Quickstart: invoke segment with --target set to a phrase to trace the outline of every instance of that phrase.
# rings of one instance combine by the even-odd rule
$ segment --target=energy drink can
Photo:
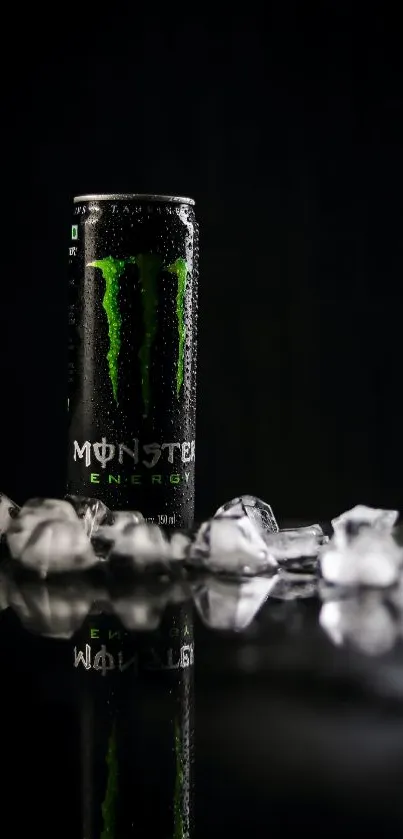
[[[67,492],[98,497],[114,509],[139,509],[147,520],[169,527],[191,527],[194,511],[198,243],[198,229],[192,199],[157,195],[120,194],[116,195],[88,195],[75,198],[69,250],[70,275],[69,334],[69,431]]]

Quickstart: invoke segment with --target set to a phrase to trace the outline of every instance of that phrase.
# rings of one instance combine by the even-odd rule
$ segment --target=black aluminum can
[[[69,432],[67,492],[98,497],[113,509],[138,509],[150,521],[169,527],[191,527],[194,515],[198,246],[198,233],[193,199],[152,195],[90,195],[75,198],[69,252],[70,274],[69,334]]]

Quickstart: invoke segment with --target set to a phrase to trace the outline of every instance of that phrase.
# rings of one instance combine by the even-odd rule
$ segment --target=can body
[[[188,527],[193,523],[194,507],[198,246],[198,230],[191,199],[176,199],[159,196],[86,196],[75,199],[69,252],[70,276],[69,335],[69,441],[67,491],[71,493],[98,497],[114,509],[139,509],[148,520],[170,527]]]

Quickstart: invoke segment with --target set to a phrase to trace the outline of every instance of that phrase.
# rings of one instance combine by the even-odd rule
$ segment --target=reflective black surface
[[[312,835],[399,835],[403,826],[403,651],[401,639],[400,589],[344,595],[318,588],[313,578],[251,581],[241,584],[208,578],[178,583],[129,584],[109,592],[88,576],[40,584],[11,576],[3,570],[0,580],[2,609],[0,616],[2,759],[1,811],[4,834],[22,836],[36,832],[42,836],[95,837],[161,837],[282,836],[290,831]]]

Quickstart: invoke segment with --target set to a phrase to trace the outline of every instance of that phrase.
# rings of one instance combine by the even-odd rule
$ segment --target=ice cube
[[[124,559],[126,567],[137,572],[152,570],[168,570],[171,556],[170,545],[167,538],[159,526],[149,523],[142,523],[138,524],[127,524],[120,535],[114,541],[109,558],[114,567]]]
[[[37,572],[40,577],[45,578],[50,573],[56,573],[86,570],[99,562],[94,553],[90,542],[77,517],[75,521],[53,519],[40,522],[30,534],[22,550],[19,560],[26,567]]]
[[[291,573],[314,574],[318,571],[319,564],[319,560],[318,556],[313,557],[308,556],[302,557],[280,561],[280,566],[286,571]]]
[[[258,529],[269,532],[277,532],[279,528],[275,519],[271,506],[260,499],[250,495],[243,495],[232,500],[219,507],[214,516],[214,518],[230,517],[237,518],[247,515],[249,519],[257,525]]]
[[[9,525],[6,536],[11,555],[15,558],[19,558],[25,545],[38,524],[44,521],[55,520],[65,520],[75,524],[79,521],[71,504],[65,500],[57,499],[46,499],[34,498],[25,503],[17,515]]]
[[[11,523],[18,513],[20,508],[13,502],[4,494],[0,492],[0,538],[2,538],[8,529]]]
[[[303,574],[298,573],[294,574],[287,571],[282,571],[277,575],[275,584],[270,592],[270,599],[283,600],[292,600],[316,597],[318,586],[317,578],[313,575]]]
[[[318,534],[302,532],[297,529],[293,530],[286,530],[275,533],[266,534],[264,540],[272,556],[279,562],[285,562],[305,557],[314,557],[318,555],[321,543],[318,539]]]
[[[232,575],[249,576],[265,573],[277,567],[277,561],[271,554],[261,534],[251,519],[243,515],[239,518],[225,517],[215,517],[209,521],[202,524],[193,543],[190,547],[188,561],[193,566],[215,572]]]
[[[66,495],[65,498],[73,507],[79,519],[82,521],[86,534],[91,538],[92,534],[98,529],[100,525],[105,524],[112,523],[113,517],[111,512],[101,500],[82,496],[72,495]]]
[[[93,547],[98,555],[106,556],[114,543],[127,533],[131,532],[134,525],[140,524],[144,523],[144,519],[141,513],[134,511],[114,511],[112,514],[113,518],[112,522],[98,527],[92,538]]]
[[[383,593],[385,599],[392,608],[397,620],[398,630],[400,638],[403,638],[403,574],[400,572],[397,584]]]
[[[191,541],[190,537],[186,534],[182,532],[178,531],[173,533],[170,537],[170,558],[173,560],[184,560],[187,556],[189,552]]]
[[[345,599],[336,599],[325,602],[322,606],[319,619],[320,624],[334,644],[339,646],[348,645],[368,655],[380,655],[393,647],[398,635],[398,625],[391,611],[383,600],[382,595],[378,592],[361,592],[359,595]]]
[[[320,524],[313,524],[292,528],[281,528],[280,532],[282,533],[289,534],[291,537],[294,533],[296,537],[301,536],[311,536],[316,538],[318,544],[324,544],[328,542],[329,538],[324,532]]]
[[[403,549],[397,545],[392,535],[386,531],[382,532],[371,527],[363,530],[356,536],[352,542],[343,547],[338,544],[337,540],[332,539],[329,544],[322,549],[320,560],[322,575],[327,582],[342,586],[357,586],[361,585],[386,587],[395,583],[398,579],[399,567],[403,559]]]
[[[70,503],[64,499],[44,498],[32,498],[22,506],[18,515],[18,519],[25,519],[31,516],[37,516],[42,518],[42,520],[56,518],[76,522],[78,517],[75,511]]]
[[[91,608],[93,593],[91,586],[77,583],[65,586],[36,582],[16,582],[12,579],[10,587],[10,607],[15,611],[21,622],[27,629],[43,636],[64,639],[71,638],[83,623]]]
[[[363,505],[356,505],[355,507],[343,513],[331,522],[333,527],[335,543],[341,547],[344,546],[362,530],[369,527],[381,532],[390,533],[394,526],[399,514],[397,510],[384,510],[370,507]]]
[[[112,523],[112,527],[118,530],[124,527],[125,523],[138,524],[145,524],[145,519],[141,512],[137,511],[124,511],[114,510],[112,514],[113,519]]]
[[[275,586],[277,577],[273,576],[269,578],[256,578],[240,582],[220,580],[214,577],[200,583],[196,583],[191,586],[195,606],[204,624],[209,627],[214,629],[242,631],[249,626]]]

